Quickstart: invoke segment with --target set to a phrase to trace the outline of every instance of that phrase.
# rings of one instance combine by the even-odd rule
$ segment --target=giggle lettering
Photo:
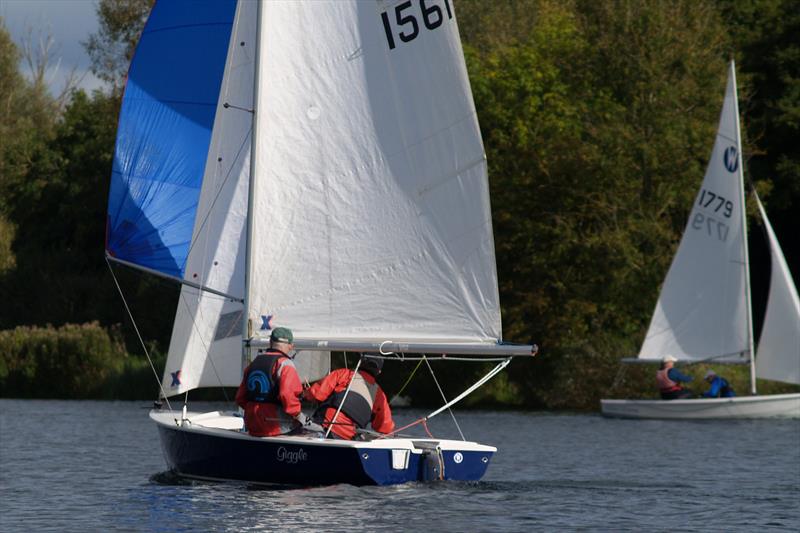
[[[277,449],[277,460],[289,464],[296,464],[299,462],[307,460],[307,453],[301,448],[296,451],[290,451],[282,446]]]

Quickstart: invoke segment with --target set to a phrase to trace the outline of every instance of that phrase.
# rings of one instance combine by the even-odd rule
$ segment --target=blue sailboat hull
[[[153,411],[150,416],[156,421],[166,462],[172,471],[183,477],[212,480],[231,480],[263,484],[278,484],[307,486],[345,483],[355,485],[387,485],[418,481],[448,480],[477,481],[483,477],[496,448],[469,442],[431,439],[382,439],[369,442],[327,440],[308,436],[254,437],[230,427],[212,427],[220,420],[228,420],[236,418],[219,413],[219,417],[191,423],[192,416],[182,423],[170,413]]]

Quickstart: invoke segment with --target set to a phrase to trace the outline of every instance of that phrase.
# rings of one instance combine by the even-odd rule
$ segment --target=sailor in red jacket
[[[386,434],[394,431],[394,424],[386,396],[376,381],[376,377],[381,371],[384,359],[362,355],[358,373],[348,369],[335,370],[304,392],[305,399],[321,402],[316,414],[322,418],[322,425],[326,430],[334,421],[330,436],[348,440],[354,439],[357,433],[356,428],[364,429],[370,424],[375,431]],[[345,392],[352,381],[350,388],[345,399]],[[341,410],[336,417],[336,412],[341,404]]]
[[[235,402],[243,408],[245,425],[251,435],[263,437],[280,435],[306,425],[310,420],[302,413],[300,399],[303,389],[291,355],[293,348],[293,334],[289,328],[279,327],[272,331],[270,339],[270,348],[257,356],[245,370],[242,381],[237,391]]]

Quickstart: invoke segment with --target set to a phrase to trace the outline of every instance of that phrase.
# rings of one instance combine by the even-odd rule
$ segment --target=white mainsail
[[[405,8],[417,24],[397,26],[393,21],[398,2],[325,1],[309,3],[289,2],[238,2],[184,280],[229,297],[186,285],[182,289],[162,385],[168,396],[204,386],[234,386],[239,384],[244,300],[250,303],[249,319],[255,334],[267,335],[271,326],[288,326],[305,339],[489,344],[500,340],[500,317],[485,158],[452,6],[443,0],[423,13],[417,5]],[[301,352],[295,360],[305,379],[314,380],[329,370],[328,359]],[[245,294],[247,194],[252,194],[249,292]],[[250,159],[252,135],[257,143],[253,179]],[[253,43],[261,35],[258,65]],[[254,97],[255,68],[261,70]]]
[[[664,283],[648,330],[639,354],[640,359],[657,360],[669,354],[681,360],[746,361],[750,356],[749,293],[747,274],[746,237],[744,233],[743,179],[734,66],[731,62],[725,96],[715,143],[702,185],[692,209],[680,244]]]
[[[779,243],[760,200],[756,195],[758,207],[767,232],[771,255],[771,275],[768,302],[758,346],[756,361],[756,375],[761,378],[796,384],[800,384],[800,299]]]
[[[449,1],[429,2],[425,14],[417,2],[403,8],[400,2],[321,1],[317,2],[265,2],[262,6],[260,89],[256,99],[258,138],[252,229],[252,269],[249,276],[248,315],[255,329],[270,315],[274,325],[290,326],[301,339],[494,343],[502,336],[485,158],[453,9]],[[396,24],[398,9],[406,17],[403,25]]]

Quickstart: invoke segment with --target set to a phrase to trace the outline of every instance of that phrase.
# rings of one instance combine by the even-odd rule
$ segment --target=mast
[[[257,150],[259,134],[258,117],[260,78],[260,57],[262,26],[262,2],[258,0],[256,11],[256,35],[255,39],[253,105],[249,184],[246,223],[245,255],[244,296],[242,343],[241,374],[249,362],[249,339],[252,333],[252,327],[249,315],[250,291],[252,260],[253,220],[253,209],[255,194],[257,167]]]
[[[740,203],[742,210],[742,227],[745,276],[745,296],[747,323],[748,344],[750,363],[751,394],[756,395],[756,378],[754,354],[754,344],[750,276],[749,253],[747,234],[744,183],[740,121],[738,105],[738,95],[735,72],[735,61],[731,59],[730,66],[731,78],[733,86],[736,133],[738,168],[738,173],[740,184]]]

